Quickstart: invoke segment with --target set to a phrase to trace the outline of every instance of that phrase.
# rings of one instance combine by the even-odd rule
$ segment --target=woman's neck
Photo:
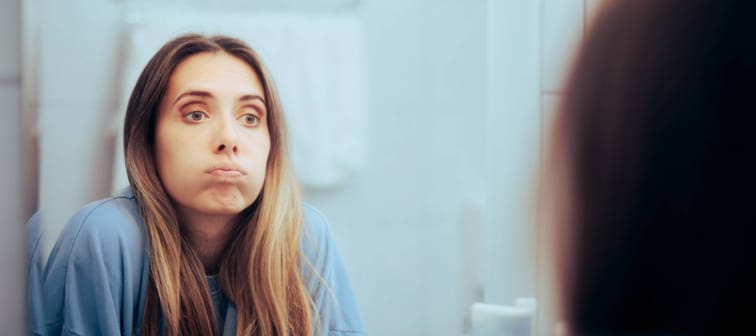
[[[237,220],[237,216],[225,216],[203,215],[194,213],[190,215],[184,214],[180,219],[187,239],[198,255],[205,269],[206,274],[217,274],[220,266],[220,259],[221,255],[230,241],[230,237]]]

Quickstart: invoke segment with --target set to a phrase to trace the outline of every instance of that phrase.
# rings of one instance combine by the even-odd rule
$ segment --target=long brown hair
[[[318,324],[313,324],[314,304],[303,282],[300,267],[304,261],[300,247],[300,235],[303,219],[299,191],[287,153],[287,133],[282,109],[271,77],[255,52],[242,41],[230,37],[187,34],[169,41],[153,56],[139,76],[128,103],[124,127],[124,148],[128,177],[146,227],[150,270],[148,290],[141,329],[144,335],[159,335],[159,320],[162,315],[167,335],[211,335],[219,332],[202,264],[189,243],[182,235],[174,207],[157,173],[154,154],[155,131],[158,108],[165,92],[171,75],[178,64],[191,55],[204,52],[225,52],[246,62],[261,80],[265,94],[271,146],[263,189],[253,204],[241,214],[243,221],[237,228],[221,262],[219,276],[222,289],[237,310],[237,335],[311,335]]]
[[[756,86],[756,53],[755,26],[756,6],[753,1],[707,0],[612,0],[603,8],[583,42],[567,86],[568,91],[556,118],[552,153],[562,165],[555,168],[566,169],[566,217],[558,219],[561,238],[567,241],[562,274],[566,321],[574,334],[613,335],[642,333],[733,334],[752,325],[748,308],[755,298],[756,270],[753,242],[756,217],[756,114],[753,109]]]

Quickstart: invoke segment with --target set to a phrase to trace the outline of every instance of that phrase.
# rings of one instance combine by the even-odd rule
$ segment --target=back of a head
[[[747,307],[756,297],[756,241],[753,236],[756,226],[756,142],[756,114],[752,113],[756,88],[756,3],[749,1],[717,0],[610,0],[597,16],[578,54],[568,84],[568,92],[556,120],[555,144],[565,158],[571,207],[570,218],[562,218],[560,232],[566,235],[571,247],[564,272],[564,295],[568,326],[577,334],[641,334],[645,333],[720,334],[750,324]]]

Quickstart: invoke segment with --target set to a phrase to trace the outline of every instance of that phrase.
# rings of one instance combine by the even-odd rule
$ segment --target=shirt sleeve
[[[366,334],[345,266],[329,229],[327,220],[320,212],[310,205],[304,205],[305,228],[303,238],[303,251],[309,264],[303,265],[304,279],[315,302],[318,310],[321,331],[323,336],[361,336]]]
[[[44,327],[36,333],[44,335],[132,335],[141,320],[140,295],[140,285],[143,280],[144,266],[144,245],[138,218],[132,202],[122,199],[110,199],[89,205],[77,213],[69,222],[59,237],[50,255],[43,277],[42,291]]]

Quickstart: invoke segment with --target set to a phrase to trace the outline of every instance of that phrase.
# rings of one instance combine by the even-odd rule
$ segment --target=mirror
[[[457,335],[471,331],[470,307],[473,302],[511,304],[517,297],[534,297],[540,280],[536,279],[533,190],[537,183],[543,120],[560,93],[557,84],[573,41],[578,38],[590,0],[523,2],[515,5],[493,0],[456,1],[402,0],[235,1],[181,1],[97,0],[73,3],[38,0],[23,0],[24,92],[24,114],[31,117],[33,148],[28,159],[36,169],[34,204],[45,214],[43,247],[47,252],[70,215],[87,203],[110,195],[126,185],[121,153],[121,130],[126,98],[145,62],[163,42],[182,31],[221,32],[245,38],[270,67],[290,119],[295,165],[306,200],[326,215],[346,265],[368,331],[375,335]],[[234,31],[229,22],[237,23],[246,29]]]

